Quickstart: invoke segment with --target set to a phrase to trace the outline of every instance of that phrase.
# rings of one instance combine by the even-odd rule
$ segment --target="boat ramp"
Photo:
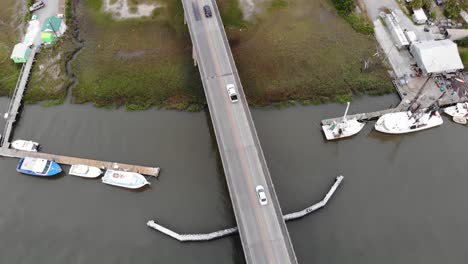
[[[229,228],[209,233],[201,234],[180,234],[173,231],[161,225],[156,223],[153,219],[147,222],[147,226],[152,228],[156,230],[181,242],[206,241],[217,239],[229,235],[239,232],[237,227]],[[336,179],[333,185],[323,199],[317,203],[300,211],[291,213],[283,216],[284,221],[288,221],[295,220],[303,217],[325,206],[328,202],[339,186],[344,178],[344,177],[340,175]]]

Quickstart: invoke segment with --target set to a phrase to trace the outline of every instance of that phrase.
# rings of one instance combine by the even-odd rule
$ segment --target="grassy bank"
[[[381,94],[393,91],[386,69],[383,64],[372,56],[376,51],[377,44],[373,37],[355,32],[337,13],[325,0],[297,0],[289,2],[286,7],[271,9],[268,15],[261,17],[261,23],[241,32],[235,29],[230,30],[228,34],[231,39],[231,44],[246,94],[251,103],[262,105],[289,100],[299,100],[304,103],[313,102],[343,101],[347,100],[355,93]],[[371,65],[367,71],[363,71],[364,63],[367,59]]]
[[[198,110],[204,106],[204,96],[197,68],[192,65],[190,40],[188,34],[183,29],[183,12],[175,5],[168,5],[168,8],[151,18],[145,19],[118,21],[111,20],[110,15],[101,13],[100,1],[88,0],[80,4],[77,18],[80,25],[81,35],[85,42],[85,46],[72,65],[78,80],[78,84],[72,91],[76,103],[92,102],[98,106],[119,106],[123,105],[130,110],[146,109],[151,106],[193,110]],[[180,13],[176,16],[171,16],[165,12]],[[170,25],[169,21],[177,21],[175,27]]]
[[[0,31],[2,35],[0,39],[0,96],[5,96],[11,94],[14,88],[18,77],[21,65],[14,64],[10,57],[11,53],[15,44],[21,40],[22,23],[23,15],[26,11],[21,8],[21,3],[14,0],[2,0],[0,3]]]
[[[267,13],[259,17],[257,25],[243,22],[237,0],[221,0],[219,3],[238,68],[250,103],[257,105],[265,105],[275,102],[299,100],[305,104],[311,102],[346,101],[355,93],[380,94],[393,91],[385,68],[380,61],[373,61],[376,43],[372,37],[357,33],[337,13],[326,0],[273,0]],[[76,103],[92,102],[98,106],[125,105],[127,109],[144,109],[151,106],[197,110],[206,103],[198,72],[191,59],[191,42],[186,28],[183,24],[183,11],[179,0],[165,0],[167,7],[157,12],[149,19],[118,21],[112,20],[110,16],[101,12],[101,2],[97,0],[88,0],[81,3],[78,19],[82,36],[86,42],[85,47],[73,63],[73,70],[78,79],[78,84],[72,91]],[[365,73],[363,69],[365,59],[369,61],[371,66]]]

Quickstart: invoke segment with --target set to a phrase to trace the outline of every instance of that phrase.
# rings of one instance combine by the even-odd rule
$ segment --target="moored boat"
[[[349,107],[350,103],[348,101],[346,110],[342,120],[328,125],[323,125],[322,128],[323,131],[327,140],[332,140],[342,138],[349,137],[356,134],[360,132],[365,125],[365,122],[361,122],[356,119],[347,119],[346,117]]]
[[[102,179],[103,183],[120,187],[132,189],[137,189],[142,187],[146,185],[150,185],[150,181],[149,183],[144,176],[138,173],[122,171],[112,170],[107,170]]]
[[[467,123],[467,118],[463,116],[453,116],[453,121],[459,124],[466,125]]]
[[[102,172],[99,168],[91,166],[83,165],[79,164],[81,165],[72,165],[69,171],[70,176],[71,175],[83,177],[88,178],[94,178],[99,177],[102,173]]]
[[[444,108],[444,112],[449,115],[453,117],[457,116],[468,117],[468,102],[464,102],[466,103],[457,103],[456,105]]]
[[[26,158],[22,158],[17,166],[17,171],[25,174],[37,176],[52,176],[57,174],[61,172],[62,170],[59,164],[53,161],[48,160],[39,158],[24,157]]]
[[[380,132],[391,134],[398,134],[409,133],[423,130],[439,126],[443,124],[443,120],[437,110],[427,110],[422,112],[414,113],[410,111],[404,112],[389,113],[384,115],[379,118],[375,125],[375,129]]]
[[[37,152],[39,147],[39,143],[31,141],[21,140],[16,140],[11,143],[12,148],[19,150]]]

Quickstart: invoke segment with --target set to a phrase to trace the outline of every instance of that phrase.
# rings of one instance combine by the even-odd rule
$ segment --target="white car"
[[[235,88],[234,84],[228,84],[226,87],[229,97],[231,101],[232,102],[234,103],[238,101],[238,96],[236,91]]]
[[[260,204],[263,205],[267,205],[268,201],[267,200],[266,194],[263,186],[259,185],[256,187],[256,191]]]
[[[32,12],[33,12],[44,7],[45,5],[43,1],[37,1],[39,2],[35,2],[30,8],[29,6],[29,11]]]

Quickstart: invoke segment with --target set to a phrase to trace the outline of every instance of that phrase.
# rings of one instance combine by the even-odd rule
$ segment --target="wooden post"
[[[192,47],[192,57],[194,61],[194,66],[197,66],[197,56],[196,51],[194,47]]]

